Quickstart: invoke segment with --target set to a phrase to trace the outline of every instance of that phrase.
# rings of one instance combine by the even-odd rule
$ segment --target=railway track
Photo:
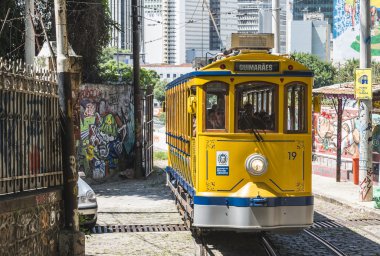
[[[341,256],[347,256],[347,254],[346,254],[338,248],[314,232],[310,230],[304,230],[305,233],[317,240],[330,250],[330,251],[336,255]]]
[[[380,226],[380,219],[376,218],[362,218],[346,219],[338,218],[329,214],[325,213],[322,214],[330,219],[329,220],[323,221],[318,221],[314,222],[312,228],[324,228],[343,227],[350,228],[348,227],[353,227],[360,230],[362,232],[375,238],[379,241],[380,241],[380,236],[373,233],[362,227],[367,226],[372,226],[376,225]]]
[[[268,256],[277,256],[279,255],[276,251],[270,240],[264,235],[261,236],[262,244]]]

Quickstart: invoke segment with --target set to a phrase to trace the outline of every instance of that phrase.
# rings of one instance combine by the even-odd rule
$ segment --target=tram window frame
[[[190,120],[190,127],[188,136],[192,137],[196,137],[197,135],[197,112],[196,110],[194,114],[189,114]],[[197,92],[196,87],[197,86],[193,85],[188,89],[187,95],[197,96]]]
[[[229,84],[226,83],[221,81],[212,81],[203,85],[203,89],[202,110],[202,120],[203,118],[202,125],[203,129],[202,127],[203,132],[217,132],[219,133],[224,132],[228,132],[229,128]],[[208,89],[209,85],[212,88],[216,86],[223,87],[224,93],[224,128],[216,129],[211,128],[207,128],[207,115],[209,110],[207,104],[206,100],[207,102]],[[217,101],[219,100],[218,98]]]
[[[306,83],[300,82],[294,82],[287,84],[284,88],[284,133],[293,134],[300,134],[308,132],[308,117],[307,113],[308,105],[308,99],[307,94],[308,88]],[[298,118],[296,118],[297,115],[295,111],[296,109],[296,103],[289,102],[289,89],[294,87],[298,87],[303,89],[302,102],[298,101],[298,112],[299,114],[301,109],[301,118],[298,114]],[[293,111],[288,108],[294,108]],[[293,121],[289,119],[295,120]]]
[[[257,93],[247,95],[248,101],[252,106],[252,113],[261,111],[262,109],[269,110],[264,112],[270,112],[270,115],[274,115],[274,127],[271,129],[264,129],[265,133],[278,133],[278,129],[279,127],[278,122],[279,118],[278,114],[279,98],[278,90],[279,92],[279,85],[277,84],[264,81],[250,81],[235,85],[235,125],[234,125],[236,133],[251,133],[253,129],[240,129],[239,126],[240,116],[239,112],[244,110],[244,105],[248,102],[242,102],[244,101],[239,90],[246,90],[242,89],[238,87],[255,89],[257,86]],[[262,96],[263,98],[262,92],[260,95],[258,91],[264,89],[270,90],[272,94],[271,98],[272,100],[272,104],[268,104],[267,98],[265,98],[263,103]],[[254,101],[257,103],[253,105]]]

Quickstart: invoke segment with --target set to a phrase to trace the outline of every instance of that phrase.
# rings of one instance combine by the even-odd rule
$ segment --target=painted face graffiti
[[[86,117],[89,117],[94,116],[96,111],[96,107],[95,104],[91,103],[87,103],[86,106],[84,113],[85,118]]]

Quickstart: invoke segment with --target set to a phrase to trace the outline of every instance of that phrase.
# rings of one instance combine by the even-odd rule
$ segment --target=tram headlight
[[[267,170],[268,166],[268,162],[264,156],[260,154],[251,154],[246,160],[245,165],[246,169],[251,175],[258,176],[264,174]]]

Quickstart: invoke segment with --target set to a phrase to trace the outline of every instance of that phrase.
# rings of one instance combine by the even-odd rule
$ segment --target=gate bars
[[[61,140],[60,135],[59,112],[56,77],[53,72],[35,69],[31,66],[25,65],[20,61],[12,62],[0,58],[0,195],[57,186],[62,184]]]

